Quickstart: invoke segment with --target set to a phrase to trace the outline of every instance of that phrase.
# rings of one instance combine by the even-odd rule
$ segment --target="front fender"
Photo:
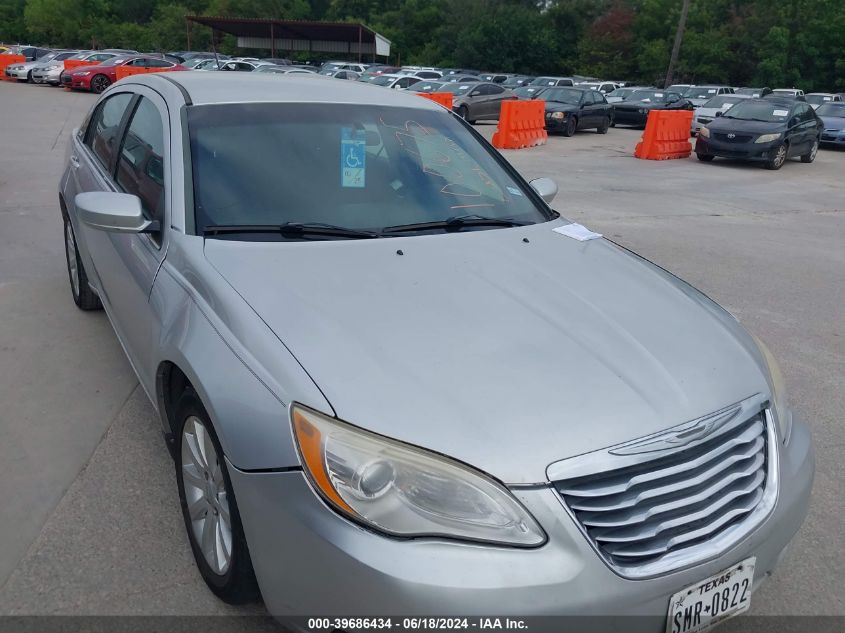
[[[170,362],[177,366],[189,380],[206,408],[216,431],[225,455],[233,465],[242,470],[256,470],[295,467],[300,464],[289,424],[288,408],[291,401],[311,402],[311,406],[330,413],[331,408],[311,380],[285,348],[276,340],[271,352],[284,366],[284,372],[269,373],[237,340],[201,300],[194,296],[176,271],[165,264],[158,275],[150,299],[159,316],[160,332],[154,334],[154,340],[158,339],[158,366]],[[159,411],[166,434],[175,433],[166,407],[162,406],[164,395],[159,387]]]

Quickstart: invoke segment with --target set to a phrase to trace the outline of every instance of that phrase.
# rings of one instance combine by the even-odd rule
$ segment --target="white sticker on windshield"
[[[366,136],[363,129],[342,128],[340,161],[341,179],[341,187],[361,188],[365,187]]]
[[[510,194],[517,196],[523,196],[523,193],[517,188],[511,186],[507,186],[507,189]]]
[[[789,113],[788,110],[774,110],[772,114],[773,116],[778,117],[783,117],[788,116]]]
[[[460,88],[461,90],[465,90],[469,88],[469,85],[461,85]]]
[[[708,92],[708,94],[715,94],[716,92],[716,90],[714,89],[710,89],[706,92]]]
[[[826,101],[831,101],[831,97],[823,97],[823,100]]]
[[[662,97],[665,95],[662,93],[655,93],[655,97]]]

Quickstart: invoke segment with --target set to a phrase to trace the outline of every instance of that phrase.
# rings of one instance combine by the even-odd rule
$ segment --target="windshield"
[[[733,106],[723,118],[728,118],[750,120],[756,120],[768,122],[785,122],[789,116],[789,107],[780,104],[768,102],[764,100],[747,100]]]
[[[129,60],[128,58],[122,57],[114,57],[107,60],[99,62],[99,66],[114,66],[119,65]]]
[[[469,83],[451,82],[443,85],[440,89],[443,91],[450,92],[456,95],[462,95],[467,93],[476,85],[473,83]]]
[[[740,88],[736,90],[736,94],[752,95],[754,97],[760,97],[764,89],[762,88]]]
[[[653,103],[665,103],[668,94],[662,91],[644,90],[640,90],[632,93],[625,101],[635,101]]]
[[[704,86],[702,87],[692,87],[686,90],[683,94],[683,96],[689,99],[709,99],[717,95],[719,89],[715,87],[710,87]]]
[[[570,88],[550,88],[542,92],[542,98],[546,101],[550,101],[576,105],[580,103],[583,93],[581,90]]]
[[[624,98],[630,94],[634,92],[634,90],[629,88],[618,88],[609,93],[607,96],[617,97]]]
[[[833,98],[829,95],[814,95],[805,95],[806,102],[813,104],[819,105],[825,103],[832,102]]]
[[[550,83],[554,83],[554,79],[551,77],[538,77],[531,81],[529,85],[536,86],[541,86],[539,85],[546,86],[550,84]]]
[[[534,202],[536,198],[523,182],[510,175],[496,154],[477,141],[470,131],[455,117],[445,111],[342,104],[284,104],[260,103],[192,106],[187,108],[197,231],[202,234],[208,226],[263,226],[289,223],[318,223],[358,230],[379,231],[390,226],[437,221],[469,215],[534,223],[552,219],[552,214]],[[279,239],[266,233],[254,239]]]
[[[841,103],[839,104],[826,104],[819,107],[815,112],[820,116],[834,117],[841,118],[845,118],[845,103]]]
[[[396,78],[396,77],[385,75],[380,75],[370,78],[369,83],[381,86],[386,86],[392,83]]]
[[[425,82],[420,82],[414,85],[414,91],[420,92],[424,91],[428,92],[432,92],[440,90],[443,85],[443,82],[427,82],[423,81]]]
[[[727,95],[722,95],[710,99],[702,105],[705,108],[722,109],[726,110],[736,103],[744,99],[735,96]]]

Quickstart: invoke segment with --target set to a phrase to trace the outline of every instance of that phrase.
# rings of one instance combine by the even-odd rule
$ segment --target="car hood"
[[[819,118],[823,121],[824,129],[833,129],[840,130],[845,129],[845,118],[841,117],[834,117],[824,116]]]
[[[549,101],[545,101],[545,112],[565,112],[569,113],[574,112],[579,109],[578,105],[569,104],[565,103]]]
[[[712,412],[756,393],[769,393],[756,346],[734,319],[698,292],[657,267],[604,240],[580,242],[551,231],[562,220],[527,227],[386,239],[313,242],[240,242],[211,239],[205,241],[205,257],[280,338],[325,395],[339,418],[370,430],[460,459],[512,485],[545,482],[547,466],[561,459],[638,438]]]
[[[722,108],[717,108],[707,107],[709,108],[701,107],[697,107],[694,112],[696,116],[715,117],[717,112],[722,111]]]
[[[754,121],[742,119],[735,119],[723,116],[714,119],[708,126],[711,131],[722,132],[741,132],[751,134],[762,134],[786,131],[787,127],[786,122],[772,122]]]

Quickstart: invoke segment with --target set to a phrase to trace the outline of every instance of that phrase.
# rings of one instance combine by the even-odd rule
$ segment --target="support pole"
[[[274,58],[276,57],[275,39],[274,30],[274,25],[271,21],[270,28],[271,51],[271,57]]]
[[[358,35],[358,62],[360,63],[362,60],[362,29],[360,25],[359,24]]]
[[[191,45],[191,22],[186,16],[186,24],[187,46],[187,50],[190,51],[192,50]]]

